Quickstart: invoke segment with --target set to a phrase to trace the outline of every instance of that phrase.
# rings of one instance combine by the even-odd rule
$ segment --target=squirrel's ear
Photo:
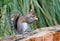
[[[32,9],[28,11],[27,14],[33,14],[33,10]]]
[[[32,8],[29,12],[29,14],[32,14],[33,12]]]

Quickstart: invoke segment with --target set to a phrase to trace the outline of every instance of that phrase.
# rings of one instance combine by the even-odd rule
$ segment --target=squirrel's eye
[[[32,17],[37,17],[34,15],[32,15]]]

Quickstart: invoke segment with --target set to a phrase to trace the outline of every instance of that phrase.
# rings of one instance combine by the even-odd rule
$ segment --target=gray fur
[[[23,33],[27,33],[25,32],[31,31],[30,26],[29,28],[28,23],[24,22],[22,22],[18,20],[17,25],[17,29],[18,33],[22,34]],[[26,26],[26,27],[23,26],[27,25]],[[24,24],[25,23],[27,24]]]

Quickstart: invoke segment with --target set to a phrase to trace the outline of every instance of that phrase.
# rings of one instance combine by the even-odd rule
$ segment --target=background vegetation
[[[14,35],[14,33],[15,32],[11,31],[11,27],[9,23],[9,19],[10,13],[16,11],[17,12],[18,11],[23,15],[25,15],[31,8],[37,15],[38,19],[39,20],[34,23],[30,25],[31,29],[33,30],[37,28],[49,26],[58,25],[60,24],[60,0],[0,0],[0,37],[11,35]]]

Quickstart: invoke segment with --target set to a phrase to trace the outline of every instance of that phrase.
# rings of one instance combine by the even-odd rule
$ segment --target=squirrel
[[[26,32],[30,31],[28,24],[30,24],[36,21],[37,19],[38,21],[38,19],[34,13],[33,13],[31,9],[25,16],[21,16],[21,15],[15,12],[15,13],[11,15],[10,21],[14,28],[15,30],[16,28],[16,31],[20,34],[22,34]]]

